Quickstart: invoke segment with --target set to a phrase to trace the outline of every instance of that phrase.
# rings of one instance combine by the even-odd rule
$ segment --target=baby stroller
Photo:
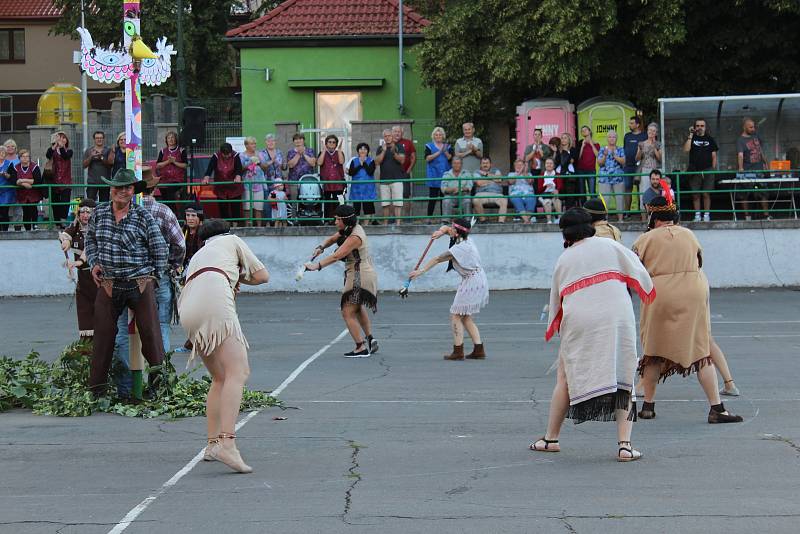
[[[298,191],[298,200],[296,214],[298,220],[298,224],[302,226],[321,226],[323,217],[322,196],[323,191],[319,175],[315,174],[306,174],[299,178]]]

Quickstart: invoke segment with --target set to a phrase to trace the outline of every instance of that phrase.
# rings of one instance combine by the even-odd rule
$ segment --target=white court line
[[[528,400],[318,400],[292,401],[297,404],[370,404],[548,404],[552,401],[548,400],[538,400],[534,401]],[[783,398],[766,398],[754,399],[741,396],[739,397],[724,397],[725,402],[732,402],[736,400],[744,400],[750,402],[800,402],[800,398],[793,398],[789,399]],[[708,399],[660,399],[656,402],[663,403],[690,403],[697,402],[708,403]]]
[[[121,521],[110,530],[107,534],[120,534],[143,512],[158,498],[194,468],[203,459],[204,449],[201,449],[190,461],[167,481],[156,491],[147,497],[135,507],[129,511]],[[335,338],[303,362],[270,394],[276,397],[290,384],[315,360],[346,335],[349,331],[345,329]],[[258,414],[262,410],[256,410],[249,413],[235,425],[235,431],[237,431]]]
[[[774,320],[752,321],[713,321],[712,319],[711,324],[799,324],[800,320]],[[408,327],[412,327],[433,326],[437,327],[444,326],[450,326],[450,323],[371,323],[376,327],[389,327],[393,326]],[[481,326],[516,326],[547,325],[547,322],[503,322],[499,323],[481,322],[477,322]]]

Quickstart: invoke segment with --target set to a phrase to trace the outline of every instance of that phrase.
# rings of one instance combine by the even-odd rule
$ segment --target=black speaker
[[[193,138],[195,146],[205,146],[206,120],[206,109],[202,107],[189,106],[184,108],[183,113],[182,126],[180,138],[180,142],[182,146],[187,147],[191,144]]]

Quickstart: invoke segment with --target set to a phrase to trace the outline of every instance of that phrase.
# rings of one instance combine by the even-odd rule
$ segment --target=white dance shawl
[[[556,265],[553,276],[549,308],[549,325],[544,339],[549,340],[558,332],[561,338],[559,359],[565,370],[571,406],[623,389],[632,393],[634,375],[637,363],[637,332],[632,303],[627,287],[636,292],[642,301],[649,303],[655,298],[655,289],[648,272],[634,253],[613,240],[599,237],[591,237],[579,241],[563,252]]]

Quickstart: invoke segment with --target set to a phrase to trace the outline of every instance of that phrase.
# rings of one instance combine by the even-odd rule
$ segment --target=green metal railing
[[[738,215],[764,211],[762,201],[767,202],[769,215],[784,218],[797,218],[795,197],[800,197],[800,171],[748,171],[748,175],[757,175],[756,179],[736,179],[737,174],[729,171],[707,171],[702,174],[712,174],[723,178],[713,190],[693,190],[688,187],[689,178],[696,173],[676,172],[669,174],[678,207],[688,212],[694,211],[691,205],[691,195],[713,194],[717,209],[703,210],[713,214],[715,219],[736,219]],[[443,198],[424,195],[407,198],[378,198],[378,186],[382,184],[402,182],[414,185],[426,184],[428,178],[407,178],[409,179],[346,181],[319,181],[320,188],[326,184],[376,184],[376,199],[371,201],[375,207],[375,214],[367,218],[378,223],[439,221],[455,215],[480,217],[485,220],[497,221],[501,218],[514,218],[523,215],[535,218],[554,218],[559,216],[559,211],[546,211],[538,203],[538,199],[558,199],[564,204],[576,204],[593,195],[587,193],[537,193],[525,196],[537,199],[536,212],[517,213],[513,208],[510,194],[481,194],[477,196],[460,191],[457,195],[448,195],[455,209],[453,214],[381,214],[381,202],[402,202],[411,205],[413,211],[427,212],[428,201],[435,200],[441,213]],[[281,222],[293,225],[319,225],[331,223],[332,219],[323,216],[325,204],[339,204],[338,199],[300,200],[297,196],[298,186],[308,181],[281,181],[290,193],[290,198],[281,201],[291,206],[285,219],[272,219],[270,204],[277,201],[269,198],[259,200],[239,198],[224,200],[197,194],[203,187],[205,191],[213,190],[213,185],[229,185],[235,182],[189,182],[174,184],[160,184],[158,188],[179,188],[186,198],[172,201],[159,201],[173,208],[180,217],[185,207],[200,205],[210,216],[220,204],[241,204],[242,215],[228,220],[244,226],[268,225]],[[52,202],[54,188],[63,188],[64,184],[41,184],[33,187],[46,190],[46,196],[37,208],[44,213],[34,224],[39,228],[54,228],[64,223],[54,219],[53,206],[70,206],[69,213],[74,216],[80,198],[74,198],[67,202]],[[618,216],[638,218],[642,212],[639,208],[638,191],[607,194],[605,198],[611,220]],[[472,201],[477,198],[484,200],[507,199],[507,213],[495,212],[477,213]],[[639,174],[591,174],[558,176],[562,181],[595,180],[596,186],[607,177],[622,178],[626,176],[639,177]],[[537,179],[541,176],[491,176],[501,186],[517,179]],[[271,180],[241,182],[246,189],[261,184],[267,198]],[[320,215],[302,216],[300,208],[306,205],[316,205]],[[0,221],[0,230],[6,230],[9,226],[20,227],[24,223],[20,220]],[[0,210],[7,210],[13,215],[14,208],[32,205],[15,202],[1,205]],[[259,219],[251,208],[253,203],[263,203],[263,215]],[[465,176],[449,180],[461,183],[478,180],[474,176]],[[16,185],[0,185],[0,198],[4,189],[20,190]],[[746,197],[752,197],[750,209],[740,207]],[[621,209],[625,198],[631,198],[631,209]],[[465,214],[459,211],[467,199],[470,209]],[[87,187],[76,183],[74,189]],[[495,204],[491,209],[498,209],[499,205]]]

